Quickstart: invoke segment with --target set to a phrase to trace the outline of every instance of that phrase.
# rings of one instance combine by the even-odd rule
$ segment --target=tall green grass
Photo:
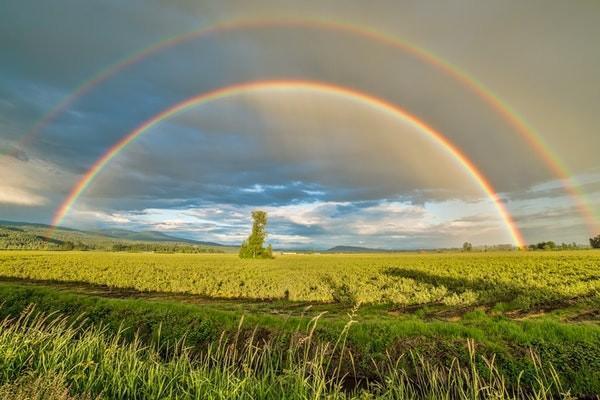
[[[456,360],[448,365],[436,365],[414,353],[373,363],[374,377],[367,381],[354,373],[352,352],[345,341],[355,321],[355,314],[350,312],[348,322],[333,342],[325,342],[316,338],[315,333],[320,315],[292,333],[291,337],[263,339],[257,329],[248,335],[242,333],[242,320],[237,332],[224,333],[202,353],[193,353],[180,342],[172,345],[157,343],[148,346],[137,339],[127,340],[121,332],[110,334],[100,325],[88,323],[84,318],[67,318],[61,315],[36,313],[34,308],[29,308],[18,317],[4,319],[0,324],[0,394],[9,398],[32,398],[67,399],[81,397],[107,399],[321,399],[375,398],[394,399],[534,399],[571,398],[561,387],[559,377],[551,366],[544,365],[532,354],[536,369],[535,384],[524,387],[517,382],[509,383],[496,366],[494,359],[477,355],[475,342],[468,340],[469,360],[465,365]],[[49,395],[40,397],[42,392]]]

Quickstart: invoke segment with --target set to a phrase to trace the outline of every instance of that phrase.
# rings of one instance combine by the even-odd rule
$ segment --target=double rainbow
[[[552,151],[540,135],[503,101],[483,84],[450,62],[444,60],[428,51],[393,36],[365,27],[349,23],[315,19],[269,18],[271,19],[246,19],[224,22],[163,40],[131,55],[108,67],[80,85],[68,96],[48,113],[21,139],[20,144],[26,144],[81,97],[103,82],[129,67],[161,51],[197,38],[230,31],[276,27],[296,27],[334,31],[364,37],[403,52],[433,67],[462,84],[481,99],[514,128],[562,183],[565,190],[573,200],[591,232],[598,229],[598,218],[584,200],[585,196],[572,181],[567,168]],[[93,164],[88,171],[74,187],[55,213],[54,224],[60,223],[80,193],[91,181],[90,176],[98,172],[104,164],[111,160],[114,148],[127,144],[130,134],[122,139]],[[454,145],[452,146],[466,163],[471,171],[476,169]],[[231,88],[245,85],[245,84],[217,90],[197,97],[203,97],[215,92],[229,92]],[[491,185],[478,173],[487,188],[491,190]],[[508,214],[502,205],[503,213]],[[378,98],[385,104],[390,104]],[[516,231],[514,227],[510,229]]]
[[[221,88],[194,96],[166,109],[147,120],[125,136],[114,145],[97,160],[80,180],[57,211],[52,222],[53,226],[59,225],[80,196],[108,163],[131,143],[152,127],[165,120],[191,108],[219,99],[257,90],[282,91],[298,90],[302,89],[335,95],[353,100],[399,119],[408,123],[430,138],[444,150],[452,156],[483,190],[491,200],[505,224],[513,240],[514,244],[520,247],[524,245],[523,237],[503,203],[499,198],[491,184],[470,160],[446,137],[413,115],[396,105],[385,100],[357,90],[324,82],[303,80],[273,80],[269,81],[254,81],[241,83]]]

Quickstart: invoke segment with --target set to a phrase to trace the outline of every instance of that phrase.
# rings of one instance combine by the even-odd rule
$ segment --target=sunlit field
[[[556,396],[592,394],[599,390],[600,252],[593,250],[541,252],[361,254],[351,255],[308,254],[280,255],[271,260],[242,260],[235,255],[84,252],[42,252],[8,251],[0,253],[0,294],[3,298],[4,334],[2,361],[6,366],[5,383],[28,376],[19,387],[5,386],[5,390],[63,390],[108,398],[137,398],[134,393],[146,393],[151,397],[198,398],[204,392],[215,398],[279,398],[286,394],[289,398],[377,396],[391,398],[548,398]]]
[[[0,252],[0,275],[7,277],[84,283],[145,292],[159,292],[192,294],[210,298],[236,299],[285,300],[307,302],[359,304],[384,304],[392,306],[429,305],[464,306],[488,305],[492,306],[504,303],[512,308],[526,310],[532,307],[549,306],[559,302],[580,302],[595,299],[600,291],[600,251],[562,251],[558,252],[515,252],[475,253],[340,255],[282,255],[273,260],[243,260],[234,255],[197,255],[173,254],[69,252]]]
[[[600,400],[600,45],[600,1],[346,0],[309,1],[243,0],[49,1],[0,0],[0,400]]]

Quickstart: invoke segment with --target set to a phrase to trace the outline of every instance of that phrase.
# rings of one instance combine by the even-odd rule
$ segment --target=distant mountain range
[[[218,252],[236,253],[240,247],[207,241],[201,241],[173,236],[159,231],[135,231],[124,229],[104,229],[87,231],[63,227],[53,228],[48,225],[36,223],[5,221],[0,220],[0,249],[42,249],[63,248],[66,243],[82,244],[91,249],[104,250],[111,250],[116,245],[123,245],[132,247],[159,247],[187,246],[199,249],[212,249]],[[325,250],[303,249],[287,250],[279,248],[275,251],[288,252],[355,253],[370,253],[401,252],[406,250],[398,250],[345,245],[338,245]],[[49,240],[47,236],[52,228],[52,236]],[[148,244],[157,244],[152,246]]]
[[[330,253],[373,253],[390,252],[394,250],[378,249],[365,247],[355,246],[343,245],[339,245],[324,251]]]
[[[137,241],[147,241],[152,242],[156,241],[161,242],[174,242],[208,246],[219,247],[231,247],[229,246],[214,242],[200,241],[189,239],[176,237],[157,231],[133,231],[122,229],[102,229],[103,230],[92,231],[105,236],[116,238]]]
[[[184,246],[218,250],[222,252],[232,252],[237,251],[237,246],[230,246],[208,241],[200,241],[172,236],[161,232],[153,231],[144,231],[140,232],[122,229],[105,229],[93,231],[88,231],[62,227],[55,228],[44,224],[0,220],[0,249],[4,248],[25,249],[52,248],[61,247],[66,243],[81,244],[93,249],[110,249],[116,244],[133,246],[132,245],[154,244],[168,246]],[[51,239],[46,238],[52,232]]]

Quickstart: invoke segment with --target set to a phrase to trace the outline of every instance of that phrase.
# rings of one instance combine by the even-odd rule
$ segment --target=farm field
[[[282,255],[273,260],[242,260],[234,255],[208,255],[82,252],[8,252],[0,252],[0,276],[4,277],[84,283],[145,292],[160,292],[197,295],[211,298],[269,300],[283,299],[295,302],[308,302],[354,304],[384,304],[392,306],[439,305],[454,307],[493,305],[523,310],[563,302],[597,301],[600,290],[600,252],[594,251],[510,253],[475,253],[339,255]]]
[[[382,1],[48,1],[3,1],[1,9],[0,128],[0,400],[600,400],[600,114],[597,109],[600,80],[600,1]]]
[[[264,397],[277,398],[282,392],[297,394],[297,398],[316,397],[348,397],[370,395],[392,398],[410,398],[409,391],[395,393],[384,381],[405,389],[433,370],[450,380],[452,374],[477,371],[477,378],[494,377],[488,384],[500,398],[520,397],[545,398],[540,387],[555,395],[593,396],[600,391],[600,251],[399,254],[279,255],[273,260],[243,260],[228,254],[178,254],[79,252],[9,251],[0,252],[0,314],[4,319],[26,314],[22,324],[39,326],[45,339],[56,342],[64,334],[79,344],[80,331],[94,333],[87,339],[103,349],[119,337],[121,357],[140,355],[139,366],[154,362],[167,382],[172,366],[194,357],[186,353],[172,353],[159,363],[161,348],[183,343],[192,354],[203,354],[226,336],[254,340],[270,348],[260,363],[281,363],[291,351],[297,357],[317,357],[314,347],[309,352],[293,340],[312,331],[310,338],[321,345],[323,368],[308,374],[295,370],[290,379]],[[218,377],[224,386],[210,389],[231,395],[236,378],[248,383],[240,398],[260,397],[257,387],[267,384],[256,371],[251,377],[236,375]],[[53,381],[82,393],[101,394],[99,387],[69,376],[61,368],[53,372]],[[459,395],[460,389],[445,382],[446,397],[479,398],[493,397],[491,392],[485,396]],[[209,389],[184,380],[181,386],[169,386],[173,393]],[[124,388],[122,398],[130,398],[145,385],[141,381]],[[190,366],[189,373],[203,375],[212,369],[205,364]],[[440,365],[452,365],[457,359],[464,371],[435,370]],[[411,371],[405,378],[389,375],[396,367]],[[443,397],[438,387],[420,397]],[[15,337],[3,337],[16,343],[18,330],[8,330]],[[493,374],[485,365],[494,358]],[[555,370],[561,382],[560,388],[553,380]],[[16,367],[16,378],[28,366]],[[69,325],[83,319],[86,327]],[[53,314],[43,324],[36,321],[49,314]],[[102,379],[116,379],[104,370]],[[228,353],[217,364],[223,364],[232,355]],[[314,391],[314,386],[324,385],[324,392]],[[252,366],[258,370],[269,369],[263,364]],[[143,390],[157,390],[155,383]],[[105,369],[113,360],[103,360]]]

